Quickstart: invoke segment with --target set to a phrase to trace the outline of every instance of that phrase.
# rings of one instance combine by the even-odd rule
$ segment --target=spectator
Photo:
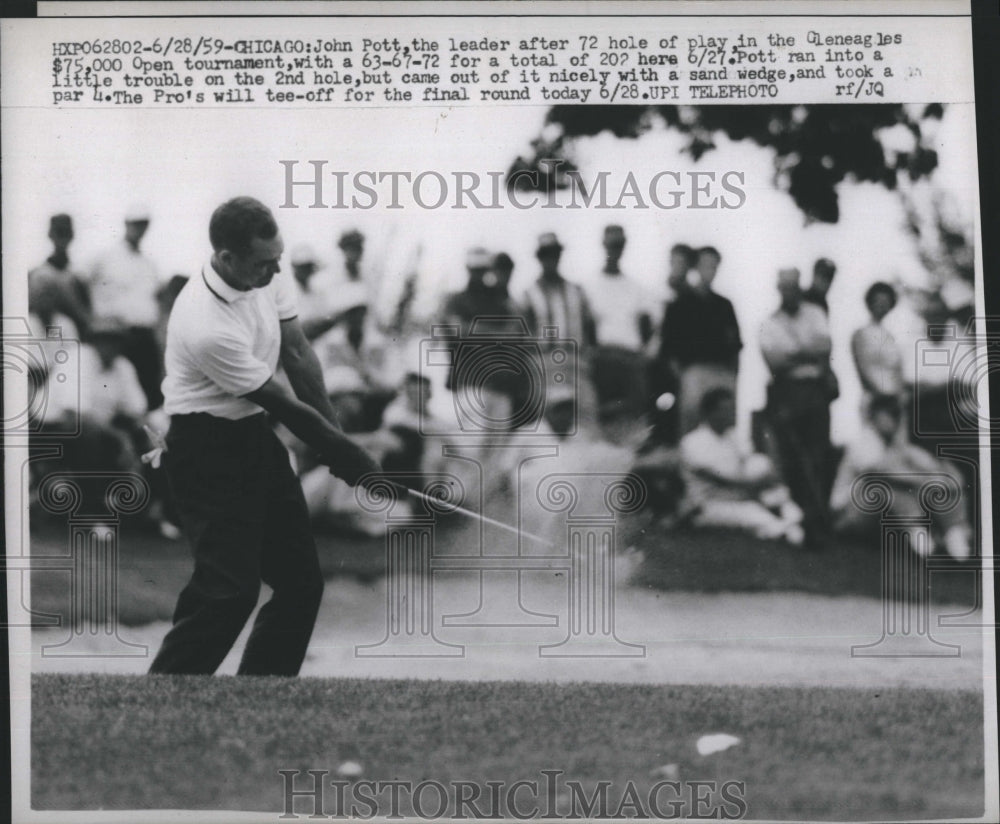
[[[596,343],[596,327],[590,303],[583,288],[563,277],[559,270],[563,247],[554,233],[544,233],[539,237],[536,256],[541,265],[541,274],[524,295],[522,302],[524,314],[531,333],[540,340],[544,358],[560,347],[559,340],[575,341],[577,361],[566,369],[546,369],[546,398],[551,398],[555,390],[567,389],[576,396],[578,418],[590,420],[596,403],[589,380],[581,373],[588,362],[591,350]],[[557,375],[570,382],[561,383],[556,380]]]
[[[53,245],[53,252],[45,261],[28,272],[28,310],[36,316],[43,326],[64,325],[60,323],[60,317],[68,318],[73,324],[77,334],[86,334],[90,319],[90,308],[88,292],[82,276],[71,267],[67,250],[74,237],[72,218],[65,213],[51,216],[48,236]],[[68,329],[65,336],[71,336]]]
[[[324,384],[344,432],[373,432],[379,427],[383,410],[395,394],[390,365],[386,360],[386,351],[379,340],[372,340],[367,323],[368,305],[363,303],[346,305],[342,311],[342,322],[317,342],[316,351],[322,369]]]
[[[895,289],[887,283],[879,281],[869,287],[864,298],[871,319],[869,323],[854,332],[851,339],[851,350],[864,395],[862,409],[863,417],[867,417],[868,409],[874,396],[887,396],[902,401],[905,388],[902,352],[891,332],[883,325],[883,320],[896,305],[897,297]]]
[[[829,407],[831,396],[829,385],[831,342],[825,313],[818,306],[803,302],[798,269],[782,269],[778,275],[778,287],[781,297],[781,306],[763,325],[760,335],[761,350],[773,377],[768,391],[768,415],[782,473],[796,501],[805,513],[805,527],[813,539],[828,523],[829,469],[831,452]]]
[[[803,300],[808,303],[812,303],[820,308],[828,315],[829,311],[827,296],[837,270],[833,261],[827,258],[820,258],[814,263],[812,279],[810,286],[803,294]]]
[[[697,264],[698,255],[696,251],[686,244],[678,243],[671,248],[669,259],[669,270],[667,278],[667,285],[670,291],[669,302],[690,288],[688,277]]]
[[[679,415],[680,435],[685,434],[697,425],[701,399],[709,389],[726,388],[735,395],[739,356],[742,345],[737,319],[731,302],[713,291],[712,287],[721,259],[719,252],[711,246],[698,251],[696,265],[698,278],[695,285],[682,291],[667,308],[661,332],[660,362],[668,365],[679,378]]]
[[[81,373],[80,377],[81,407],[86,416],[99,426],[112,427],[130,435],[140,432],[143,418],[148,409],[146,400],[133,365],[121,355],[124,331],[115,326],[94,324],[88,337],[88,343],[81,346]]]
[[[164,351],[166,340],[166,331],[170,313],[175,302],[181,291],[189,280],[188,276],[181,274],[175,274],[157,290],[156,296],[158,308],[158,317],[156,330],[158,343],[162,351]]]
[[[591,371],[602,421],[621,414],[634,419],[643,412],[647,394],[645,384],[647,369],[644,351],[653,334],[651,313],[652,298],[638,283],[621,271],[619,263],[626,243],[623,227],[609,224],[604,231],[605,265],[590,288],[598,344],[591,358]]]
[[[496,352],[495,364],[483,361],[483,350],[470,346],[469,339],[480,335],[490,338],[523,338],[527,331],[518,307],[509,296],[508,285],[514,264],[508,256],[494,256],[482,247],[469,249],[466,256],[467,283],[465,289],[445,296],[439,315],[440,323],[459,328],[452,347],[453,357],[445,387],[462,396],[460,407],[481,412],[480,421],[504,430],[519,424],[518,416],[526,389],[523,384],[528,375],[514,371],[517,364],[514,353],[501,347],[490,350]]]
[[[365,237],[360,231],[353,229],[342,232],[338,240],[338,246],[342,254],[342,261],[332,271],[320,272],[313,288],[328,296],[328,311],[335,314],[341,313],[352,307],[363,306],[370,311],[372,303],[374,285],[371,274],[363,265],[365,246]]]
[[[383,416],[383,427],[397,439],[398,445],[386,453],[382,461],[385,472],[402,472],[418,474],[442,470],[443,464],[440,447],[434,453],[433,446],[440,446],[434,432],[438,429],[436,418],[428,406],[432,395],[432,385],[427,377],[411,370],[405,375],[401,393],[387,407]]]
[[[946,306],[938,295],[926,297],[926,304],[923,312],[926,334],[914,360],[914,408],[918,423],[910,429],[910,440],[933,452],[976,426],[980,417],[976,401],[976,384],[983,378],[984,368],[976,356],[976,341],[952,321]]]
[[[794,545],[801,545],[804,539],[801,509],[792,501],[789,491],[781,482],[770,460],[765,455],[751,454],[738,443],[735,428],[735,403],[733,395],[728,389],[718,388],[706,392],[701,404],[701,424],[682,438],[680,444],[681,465],[686,488],[687,508],[693,512],[692,523],[696,526],[744,529],[761,539],[783,539]]]
[[[125,333],[117,327],[96,323],[91,328],[87,341],[79,346],[79,382],[72,380],[60,381],[50,375],[47,387],[42,432],[72,433],[78,429],[73,421],[79,419],[78,433],[63,440],[63,462],[70,469],[89,471],[137,471],[139,467],[139,450],[144,442],[142,428],[143,417],[147,410],[146,401],[133,366],[119,354]]]
[[[691,288],[687,278],[697,262],[697,254],[688,244],[674,244],[670,251],[667,283],[669,295],[664,307],[660,328],[661,345],[657,354],[650,364],[648,381],[649,389],[648,403],[652,425],[649,437],[643,449],[648,450],[664,445],[675,445],[679,437],[679,407],[677,400],[680,390],[679,376],[676,371],[677,364],[664,349],[662,341],[667,325],[667,314],[678,296]]]
[[[134,366],[150,409],[159,408],[163,400],[160,386],[163,376],[162,352],[157,341],[158,306],[157,302],[158,272],[152,261],[141,251],[140,246],[150,224],[149,211],[140,207],[132,207],[125,216],[125,233],[123,241],[100,256],[94,264],[89,276],[90,299],[95,321],[122,327],[124,336],[122,350],[124,355]]]
[[[878,395],[872,398],[867,421],[856,439],[848,445],[831,493],[831,505],[837,530],[848,532],[878,528],[873,519],[855,506],[852,499],[852,488],[858,477],[866,473],[884,474],[884,479],[891,489],[890,515],[895,518],[922,519],[926,515],[917,495],[922,475],[929,473],[950,473],[960,484],[960,476],[955,468],[921,448],[899,437],[902,415],[898,399],[892,396]],[[956,506],[947,512],[934,514],[932,524],[932,539],[942,540],[947,553],[957,559],[967,558],[971,552],[971,531],[964,506]],[[918,551],[922,544],[911,542]],[[932,545],[926,551],[933,551]]]
[[[308,245],[302,244],[293,249],[290,256],[290,263],[294,280],[298,293],[298,304],[303,331],[308,340],[312,341],[324,334],[344,318],[344,309],[343,302],[349,300],[345,294],[332,299],[329,290],[323,286],[323,278],[316,275],[320,267],[314,252]],[[339,311],[335,304],[340,304]]]

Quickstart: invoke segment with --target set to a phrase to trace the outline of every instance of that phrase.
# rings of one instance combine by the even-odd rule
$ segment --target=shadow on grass
[[[798,549],[780,541],[762,541],[733,530],[685,528],[667,532],[653,528],[644,531],[635,542],[646,558],[631,579],[633,585],[668,591],[719,592],[741,592],[790,591],[832,596],[853,595],[882,598],[881,550],[877,540],[836,538],[821,550]],[[954,562],[936,555],[933,561],[946,569],[933,568],[929,576],[932,602],[938,603],[977,606],[978,577],[977,568],[972,562]]]

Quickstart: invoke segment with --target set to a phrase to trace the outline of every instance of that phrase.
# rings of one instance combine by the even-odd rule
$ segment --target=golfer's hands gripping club
[[[362,482],[365,486],[378,479],[382,472],[381,464],[370,452],[346,437],[337,455],[327,461],[330,473],[344,481],[352,488]]]

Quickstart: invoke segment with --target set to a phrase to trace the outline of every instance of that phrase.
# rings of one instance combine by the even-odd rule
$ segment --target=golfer
[[[294,284],[278,272],[283,243],[271,210],[250,197],[237,197],[217,207],[211,218],[209,232],[213,257],[180,293],[169,318],[165,358],[164,406],[171,419],[163,460],[182,523],[192,545],[196,567],[176,606],[173,625],[151,667],[153,673],[213,673],[225,658],[257,603],[262,580],[274,592],[257,617],[237,672],[250,675],[296,675],[301,667],[321,600],[323,584],[303,493],[284,447],[273,432],[265,411],[313,448],[334,474],[353,486],[365,474],[381,471],[375,459],[341,432],[325,391],[318,364],[296,317]],[[280,361],[295,397],[273,378]]]

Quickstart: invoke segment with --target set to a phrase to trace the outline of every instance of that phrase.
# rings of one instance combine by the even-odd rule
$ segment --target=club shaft
[[[527,538],[552,548],[554,544],[546,539],[497,520],[457,505],[444,502],[407,487],[399,485],[401,491],[404,490],[409,494],[436,507],[445,507],[450,511],[482,522],[496,527],[517,536]]]

